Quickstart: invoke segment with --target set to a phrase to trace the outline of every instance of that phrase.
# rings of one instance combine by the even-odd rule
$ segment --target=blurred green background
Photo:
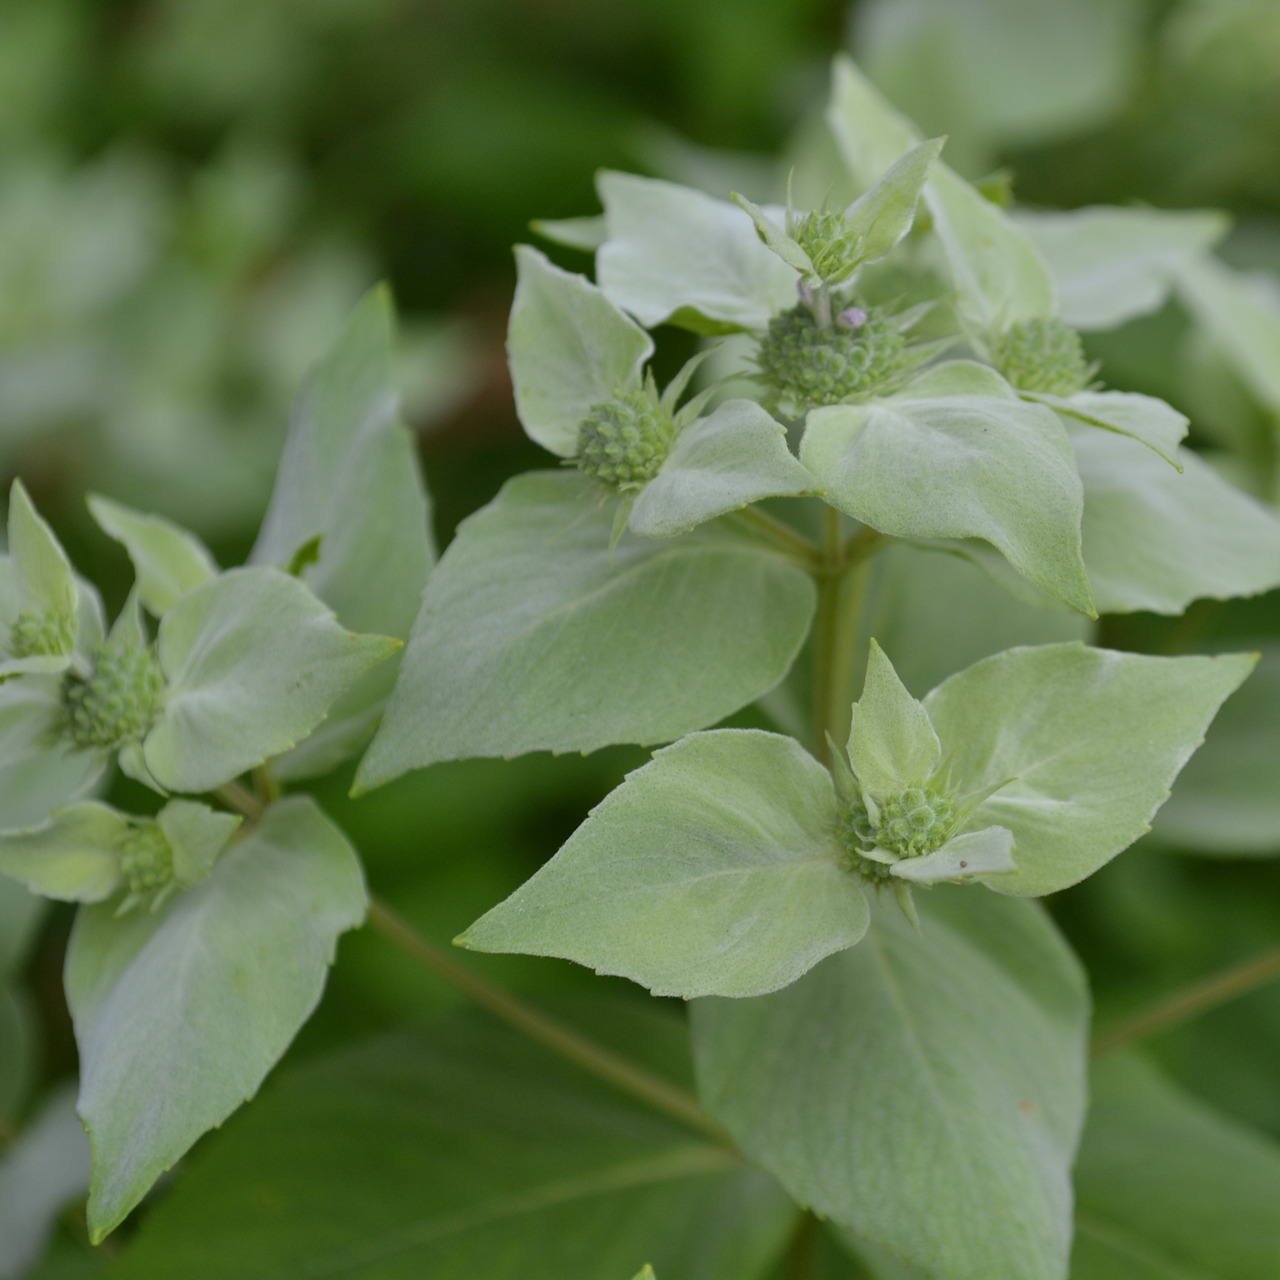
[[[1096,202],[1227,208],[1237,220],[1222,255],[1280,301],[1280,11],[1272,0],[869,0],[852,7],[829,0],[0,0],[0,479],[20,474],[113,610],[129,586],[125,556],[87,522],[82,495],[91,488],[170,515],[204,535],[225,564],[246,553],[264,509],[297,381],[371,282],[390,278],[402,313],[401,371],[407,418],[420,435],[440,543],[511,474],[551,460],[522,436],[512,408],[502,343],[514,276],[510,250],[534,218],[596,213],[593,172],[615,166],[726,191],[774,191],[792,157],[825,147],[821,122],[831,54],[845,47],[927,134],[948,132],[947,159],[972,178],[1007,167],[1019,203],[1065,209]],[[432,937],[445,941],[528,876],[644,753],[620,748],[587,758],[462,762],[411,776],[355,804],[342,775],[316,789],[362,849],[373,885]],[[1280,941],[1280,872],[1271,858],[1204,859],[1146,842],[1051,906],[1089,966],[1103,1019]],[[1172,301],[1157,313],[1090,340],[1112,385],[1164,396],[1193,417],[1193,444],[1215,452],[1243,487],[1274,497],[1278,403],[1269,403]],[[1230,1112],[1280,1135],[1280,986],[1262,990],[1153,1045],[1184,1083]],[[353,1032],[436,1015],[456,999],[372,937],[345,939],[328,997],[292,1052],[304,1055]],[[70,911],[49,915],[22,977],[33,1043],[0,1122],[11,1133],[45,1087],[75,1070],[59,974]],[[1280,600],[1194,608],[1188,619],[1103,619],[1104,642],[1156,652],[1280,641]],[[532,991],[589,986],[601,980],[558,962],[475,956],[477,969]],[[662,332],[660,360],[687,355],[689,336]],[[115,798],[141,806],[146,798],[119,783]],[[587,259],[555,249],[564,264],[587,270]],[[1263,727],[1256,750],[1280,754]]]

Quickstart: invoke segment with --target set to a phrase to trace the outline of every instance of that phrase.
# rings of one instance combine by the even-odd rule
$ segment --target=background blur
[[[0,481],[19,473],[113,611],[129,586],[125,555],[88,524],[82,494],[91,488],[170,515],[204,535],[224,564],[246,554],[264,508],[297,381],[371,282],[390,278],[403,316],[402,377],[408,419],[420,434],[440,543],[511,474],[551,460],[522,436],[512,408],[502,345],[514,274],[510,250],[534,218],[596,213],[592,173],[613,166],[764,198],[784,180],[788,158],[826,146],[821,121],[831,54],[845,47],[927,135],[948,132],[947,159],[973,179],[1007,168],[1018,203],[1062,209],[1100,202],[1228,209],[1237,226],[1221,253],[1280,308],[1280,10],[1275,0],[865,0],[851,8],[831,0],[0,0]],[[643,752],[617,749],[590,757],[438,765],[352,805],[345,774],[316,788],[365,855],[372,884],[429,934],[445,941],[533,872]],[[1149,841],[1052,906],[1091,969],[1101,1015],[1115,1014],[1280,940],[1280,878],[1273,860],[1182,857]],[[1241,373],[1173,301],[1156,314],[1090,339],[1112,385],[1162,395],[1194,418],[1192,443],[1212,452],[1244,488],[1274,498],[1280,391]],[[1227,1110],[1280,1136],[1280,988],[1260,991],[1153,1045],[1183,1082]],[[354,1031],[433,1015],[455,1000],[373,939],[348,937],[322,1010],[292,1052],[305,1055]],[[47,917],[16,987],[30,1047],[23,1064],[0,1072],[0,1145],[44,1092],[76,1069],[59,974],[70,911]],[[1144,649],[1214,647],[1280,636],[1280,602],[1271,598],[1192,610],[1186,620],[1103,619],[1104,642]],[[558,962],[471,956],[487,973],[530,990],[600,982]],[[1280,784],[1280,728],[1264,723],[1251,741]],[[71,1258],[79,1226],[69,1212],[54,1256]],[[659,333],[660,355],[679,360],[689,337]],[[587,258],[553,249],[565,266],[588,270]]]

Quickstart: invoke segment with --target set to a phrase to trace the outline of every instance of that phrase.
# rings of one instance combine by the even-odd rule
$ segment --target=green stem
[[[1150,1008],[1099,1033],[1091,1043],[1091,1055],[1096,1058],[1171,1028],[1240,996],[1257,987],[1280,976],[1280,947],[1276,947],[1244,963],[1195,984],[1159,1002]]]
[[[748,506],[734,513],[736,518],[750,527],[753,533],[763,536],[775,546],[790,555],[798,557],[806,569],[812,572],[820,566],[822,558],[821,550],[812,542],[782,522],[755,507]]]
[[[213,794],[230,809],[242,815],[251,824],[260,821],[269,803],[237,781],[233,780],[216,788]]]
[[[369,903],[368,924],[410,958],[429,970],[504,1022],[586,1070],[732,1150],[732,1139],[704,1113],[694,1096],[621,1057],[484,981],[415,931],[407,922],[376,898]]]
[[[840,512],[824,504],[823,515],[821,570],[817,579],[818,601],[815,622],[813,696],[814,746],[818,759],[829,767],[831,763],[827,734],[834,728],[832,721],[834,688],[838,684],[837,673],[838,652],[842,635],[841,612],[843,548]]]

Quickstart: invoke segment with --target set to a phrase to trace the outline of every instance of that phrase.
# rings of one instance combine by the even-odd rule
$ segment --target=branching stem
[[[1157,1003],[1148,1009],[1097,1034],[1091,1044],[1091,1055],[1096,1058],[1171,1028],[1240,996],[1261,985],[1280,976],[1280,947],[1276,947],[1246,962],[1188,987]]]
[[[753,506],[748,506],[734,513],[737,518],[751,527],[753,532],[764,537],[780,549],[800,559],[808,570],[812,572],[820,568],[822,561],[821,549],[808,539],[782,522]]]
[[[509,1025],[595,1075],[728,1148],[734,1149],[730,1137],[703,1112],[696,1099],[690,1094],[527,1005],[506,992],[487,983],[421,935],[376,897],[371,901],[367,923],[402,952]]]

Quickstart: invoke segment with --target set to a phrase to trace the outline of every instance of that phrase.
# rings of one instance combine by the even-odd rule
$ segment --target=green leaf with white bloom
[[[826,117],[848,170],[860,188],[868,191],[880,177],[922,140],[917,128],[888,102],[847,55],[838,55],[833,63],[832,94]]]
[[[206,792],[300,742],[319,724],[334,701],[364,670],[400,647],[396,639],[348,633],[302,582],[273,568],[262,566],[230,571],[186,594],[165,616],[159,627],[158,656],[168,684],[163,706],[143,745],[146,764],[156,781],[171,791]]]
[[[509,324],[507,343],[517,412],[528,436],[562,458],[577,453],[579,427],[591,406],[613,399],[619,392],[639,385],[643,366],[654,349],[649,335],[619,309],[605,292],[582,276],[562,271],[532,247],[516,246],[518,281]]]
[[[1171,797],[1157,813],[1153,826],[1161,841],[1208,856],[1268,856],[1280,852],[1280,647],[1264,647],[1257,669],[1242,689],[1228,698],[1206,734],[1206,740],[1177,778]]]
[[[1076,1233],[1071,1262],[1072,1280],[1266,1280],[1275,1275],[1280,1227],[1280,1145],[1182,1091],[1136,1054],[1105,1058],[1091,1071],[1092,1104],[1076,1168]]]
[[[925,194],[935,229],[945,249],[957,290],[957,309],[963,319],[979,334],[1001,331],[1014,322],[1056,315],[1058,304],[1053,276],[1031,239],[1004,212],[943,163],[935,164]]]
[[[57,808],[42,825],[0,834],[0,873],[19,881],[34,892],[54,899],[89,903],[103,901],[119,888],[122,878],[119,847],[130,825],[125,817],[108,806],[91,800]]]
[[[470,927],[458,941],[475,950],[559,956],[637,981],[660,996],[759,996],[787,985],[828,955],[858,942],[867,927],[868,911],[859,883],[844,867],[834,836],[837,808],[830,776],[793,739],[753,730],[723,730],[695,734],[663,750],[607,797],[552,860],[514,894]]]
[[[602,214],[553,220],[541,219],[530,221],[530,228],[540,236],[556,244],[592,254],[608,239],[608,229],[606,217]]]
[[[1022,400],[995,371],[968,361],[953,361],[921,376],[896,395],[864,405],[837,405],[810,411],[799,456],[835,506],[881,532],[908,538],[981,538],[995,546],[1024,577],[1082,613],[1095,612],[1079,544],[1083,494],[1068,434],[1051,409]]]
[[[1229,231],[1230,217],[1217,211],[1174,211],[1134,207],[1095,206],[1063,213],[1016,211],[1012,220],[1028,234],[1051,270],[1057,285],[1061,319],[1074,330],[1105,330],[1159,309],[1169,294],[1180,269],[1209,252]]]
[[[745,532],[719,522],[678,538],[655,540],[624,533],[612,552],[610,546],[618,499],[603,501],[600,486],[577,472],[534,472],[509,481],[495,501],[466,521],[430,579],[388,713],[356,776],[357,791],[385,782],[411,768],[468,756],[512,756],[535,750],[590,751],[611,743],[669,741],[718,721],[771,688],[785,675],[808,631],[816,596],[810,575]]]
[[[156,820],[172,851],[174,881],[182,889],[192,888],[209,877],[216,861],[244,820],[238,815],[214,810],[205,804],[183,799],[172,799],[159,811]]]
[[[632,532],[647,537],[663,537],[685,532],[699,524],[767,497],[812,493],[819,487],[815,479],[787,448],[785,428],[754,402],[737,399],[726,401],[706,417],[699,418],[681,431],[658,474],[639,492],[627,523]]]
[[[116,918],[111,903],[81,909],[71,936],[65,981],[82,1062],[79,1112],[91,1136],[94,1169],[88,1209],[91,1236],[97,1242],[120,1222],[162,1173],[206,1130],[220,1123],[255,1092],[320,998],[339,934],[362,922],[367,900],[359,863],[347,840],[307,797],[272,804],[254,831],[220,859],[208,880],[159,909]]]
[[[1022,391],[1022,398],[1050,407],[1067,421],[1068,428],[1082,423],[1132,438],[1146,445],[1178,470],[1182,470],[1178,446],[1187,431],[1189,420],[1162,400],[1141,394],[1112,391],[1080,391],[1068,397]]]
[[[1090,875],[1145,832],[1178,773],[1199,744],[1219,705],[1252,671],[1256,655],[1162,658],[1064,644],[1011,650],[986,659],[945,681],[923,700],[959,790],[970,793],[1005,783],[976,809],[969,825],[997,824],[1014,834],[1019,875],[993,878],[990,887],[1020,896],[1053,893]]]
[[[889,868],[894,876],[913,883],[927,885],[967,879],[987,875],[1002,875],[1016,872],[1013,834],[1004,827],[992,826],[979,831],[965,833],[954,837],[932,853],[898,860]]]
[[[1256,279],[1233,270],[1208,254],[1182,262],[1177,275],[1178,295],[1188,309],[1211,336],[1254,396],[1274,412],[1280,412],[1280,304],[1273,281],[1263,277]]]
[[[816,287],[824,282],[806,251],[782,227],[755,204],[735,192],[732,196],[733,201],[751,217],[761,241],[786,264],[801,274],[804,283]]]
[[[1132,439],[1084,427],[1070,435],[1085,493],[1082,529],[1085,564],[1100,612],[1141,610],[1178,615],[1192,600],[1254,595],[1280,585],[1280,516],[1222,479],[1193,452],[1183,449],[1176,454],[1182,475]]]
[[[936,769],[941,756],[941,745],[924,706],[907,691],[880,646],[872,638],[862,694],[854,709],[848,748],[851,763],[861,785],[877,801],[908,788],[924,786]]]
[[[136,570],[138,598],[154,616],[162,616],[183,594],[215,576],[219,570],[210,553],[196,537],[162,517],[140,513],[98,495],[91,495],[88,500],[89,508],[100,527],[111,537],[125,546]]]
[[[936,138],[921,143],[887,169],[870,189],[857,199],[845,212],[845,220],[850,232],[860,243],[860,262],[874,263],[886,257],[911,229],[922,189],[945,142],[945,138]]]
[[[1070,1166],[1084,1114],[1088,997],[1081,967],[1038,905],[942,886],[919,900],[922,935],[891,905],[875,907],[864,943],[829,958],[787,989],[758,1000],[701,999],[691,1007],[700,1096],[750,1160],[771,1171],[796,1200],[934,1276],[970,1280],[1016,1275],[1021,1280],[1064,1280],[1071,1233]]]
[[[430,511],[414,438],[400,418],[394,356],[394,311],[389,291],[382,285],[365,295],[329,354],[310,371],[297,400],[272,499],[250,561],[288,569],[302,547],[318,539],[318,554],[300,570],[300,577],[350,631],[408,639],[436,553],[430,531]],[[331,707],[319,731],[269,766],[274,777],[286,780],[324,773],[368,744],[399,671],[395,656],[362,674]]]
[[[104,751],[70,749],[62,736],[66,718],[61,679],[55,676],[29,675],[0,683],[0,830],[35,826],[45,821],[54,808],[91,793],[107,768],[108,754]]]
[[[597,279],[606,296],[649,328],[666,321],[707,334],[763,330],[773,314],[796,304],[797,273],[761,242],[750,217],[735,205],[675,184],[607,171],[596,180],[606,214],[609,236],[597,253]]]

